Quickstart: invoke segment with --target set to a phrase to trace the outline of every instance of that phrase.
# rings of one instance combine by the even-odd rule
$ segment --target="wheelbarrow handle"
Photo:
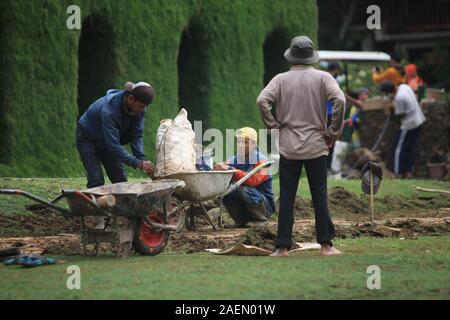
[[[230,193],[236,189],[244,183],[250,178],[258,172],[264,168],[269,166],[276,162],[273,160],[269,161],[267,161],[260,164],[256,167],[250,171],[243,177],[235,183],[229,186],[225,192],[223,193],[221,197],[223,197]]]
[[[62,190],[62,194],[65,195],[74,195],[81,199],[92,206],[103,214],[107,216],[111,216],[112,214],[107,210],[103,208],[95,201],[83,192],[76,190]]]
[[[15,195],[23,196],[39,203],[43,204],[43,205],[54,209],[64,214],[65,215],[69,215],[70,213],[71,212],[67,209],[63,207],[56,205],[55,203],[61,199],[61,195],[60,195],[52,201],[49,201],[40,197],[25,191],[17,189],[0,189],[0,194]]]

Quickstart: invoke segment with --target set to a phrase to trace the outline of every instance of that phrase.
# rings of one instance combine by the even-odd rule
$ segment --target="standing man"
[[[340,254],[338,250],[333,247],[332,240],[335,234],[335,230],[328,211],[327,190],[327,157],[329,150],[342,133],[345,108],[345,96],[335,80],[329,73],[317,70],[312,65],[318,62],[318,56],[312,41],[307,36],[300,36],[293,39],[290,47],[285,53],[286,60],[293,65],[290,71],[276,75],[258,97],[257,102],[262,118],[268,129],[279,129],[280,169],[280,208],[278,225],[277,250],[272,256],[287,256],[292,243],[293,213],[293,208],[299,181],[303,165],[305,166],[313,202],[315,214],[317,242],[321,244],[321,254],[326,256]],[[327,111],[326,100],[331,100],[333,107],[332,120],[330,125],[327,129]],[[276,120],[270,111],[273,105],[277,107]]]
[[[397,132],[394,144],[393,153],[394,163],[393,170],[397,177],[413,178],[413,168],[415,163],[416,157],[417,142],[422,125],[425,121],[425,117],[418,102],[415,94],[411,87],[406,84],[402,84],[397,87],[393,82],[387,80],[381,83],[381,92],[393,97],[393,104],[388,106],[395,109],[395,115],[401,115],[401,129]],[[386,112],[390,112],[389,108]]]
[[[143,149],[144,116],[147,106],[152,102],[154,95],[154,90],[148,83],[140,82],[136,84],[127,83],[127,90],[108,90],[105,96],[94,102],[79,119],[76,131],[76,145],[87,174],[87,187],[91,188],[101,186],[105,184],[102,168],[102,164],[111,183],[126,182],[127,178],[124,168],[125,165],[140,169],[144,172],[149,173],[153,172],[154,166],[150,161],[146,161]],[[131,145],[132,155],[124,148],[125,143]]]

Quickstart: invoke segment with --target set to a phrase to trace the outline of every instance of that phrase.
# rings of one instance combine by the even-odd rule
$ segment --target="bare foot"
[[[321,246],[320,255],[323,256],[327,256],[340,255],[341,253],[340,251],[333,247],[328,245],[323,245]]]
[[[289,256],[288,251],[288,249],[286,248],[278,248],[276,252],[270,255],[272,257],[285,257]]]

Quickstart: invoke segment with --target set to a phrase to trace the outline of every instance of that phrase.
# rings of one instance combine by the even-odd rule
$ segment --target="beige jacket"
[[[268,129],[279,129],[280,137],[279,141],[280,153],[284,158],[295,160],[314,159],[324,155],[328,155],[329,149],[325,140],[325,134],[334,142],[341,136],[343,128],[343,122],[345,110],[345,97],[337,82],[329,73],[318,70],[311,66],[301,65],[303,66],[294,66],[287,72],[279,74],[273,78],[260,94],[257,101],[263,121]],[[333,112],[331,125],[327,128],[327,100],[331,100],[333,105]],[[271,110],[272,106],[276,106],[276,120],[272,115]]]

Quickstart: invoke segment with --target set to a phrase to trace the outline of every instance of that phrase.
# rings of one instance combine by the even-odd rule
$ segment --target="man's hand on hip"
[[[332,148],[335,142],[329,137],[327,136],[325,136],[325,141],[329,149]]]

